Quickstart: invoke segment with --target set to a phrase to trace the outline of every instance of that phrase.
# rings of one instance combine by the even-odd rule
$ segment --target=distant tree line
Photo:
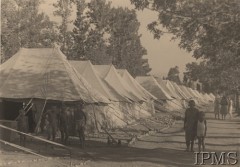
[[[142,45],[140,40],[141,36],[138,32],[140,24],[137,18],[135,10],[120,7],[116,8],[112,7],[110,2],[106,2],[106,0],[93,0],[86,2],[83,0],[58,0],[53,4],[55,8],[54,15],[60,17],[62,21],[58,24],[50,20],[46,14],[39,12],[39,7],[42,1],[40,0],[2,0],[1,3],[2,7],[1,14],[2,18],[1,23],[1,27],[2,31],[1,36],[1,50],[2,52],[1,61],[4,62],[17,52],[21,47],[30,48],[52,47],[56,44],[60,45],[63,52],[69,59],[80,60],[91,60],[93,64],[109,64],[111,63],[117,67],[127,69],[133,76],[140,75],[147,75],[151,70],[148,63],[148,60],[142,57],[147,54],[147,50]],[[70,20],[70,17],[73,11],[73,6],[76,6],[77,14],[76,20]],[[73,22],[74,26],[73,30],[68,29],[69,24]]]

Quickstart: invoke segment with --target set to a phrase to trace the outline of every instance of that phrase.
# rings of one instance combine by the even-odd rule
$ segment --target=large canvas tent
[[[175,88],[176,90],[181,96],[184,100],[188,100],[189,98],[181,89],[179,86],[181,86],[176,84],[177,83],[172,82],[172,84]]]
[[[136,79],[143,87],[155,96],[160,100],[169,100],[173,99],[158,83],[153,76],[137,76]]]
[[[106,97],[102,95],[87,82],[69,63],[66,58],[58,48],[30,48],[32,49],[22,48],[7,61],[0,66],[0,97],[3,103],[3,108],[0,115],[1,115],[2,119],[12,120],[13,124],[17,116],[20,108],[22,108],[22,102],[33,102],[34,106],[36,122],[36,126],[38,129],[45,107],[48,104],[56,103],[54,104],[60,104],[63,102],[70,103],[83,102],[89,104],[98,104],[103,103],[107,104],[111,102]],[[16,108],[10,108],[14,106]],[[11,115],[11,117],[7,116]]]
[[[183,108],[186,108],[186,97],[181,94],[177,89],[175,85],[174,87],[174,83],[168,80],[163,80],[163,82],[165,85],[177,100]]]
[[[92,86],[93,87],[110,100],[113,101],[128,101],[127,98],[124,97],[117,93],[115,89],[108,85],[106,81],[103,79],[99,77],[99,74],[93,66],[91,62],[89,61],[69,61],[72,66],[76,69],[78,73],[80,73]]]
[[[192,99],[194,96],[190,94],[190,93],[185,86],[181,85],[179,85],[179,87],[184,93],[188,98],[188,99]]]
[[[139,101],[143,101],[145,99],[143,99],[133,92],[129,86],[125,83],[124,82],[118,74],[114,66],[112,65],[94,65],[94,67],[98,72],[100,77],[104,79],[111,87],[115,88],[115,89],[118,93],[119,94],[131,101],[135,102]]]
[[[89,110],[94,112],[88,112],[88,114],[92,114],[98,121],[100,124],[104,125],[108,128],[123,126],[128,122],[132,122],[136,119],[143,117],[150,116],[150,112],[154,111],[154,108],[148,108],[146,104],[149,104],[144,93],[144,96],[138,92],[129,83],[131,82],[127,78],[123,78],[122,76],[118,74],[114,66],[110,65],[94,65],[89,61],[69,61],[72,66],[86,79],[91,86],[97,90],[102,94],[108,98],[112,102],[107,106],[98,106],[90,107]],[[98,125],[94,125],[94,121],[89,123],[100,129]],[[115,80],[119,81],[116,84]],[[129,114],[130,115],[134,118],[130,118]],[[145,110],[149,109],[149,111]]]
[[[215,100],[215,98],[214,94],[210,93],[209,96],[213,99],[211,100]]]
[[[176,99],[182,100],[183,99],[181,95],[176,91],[176,89],[169,80],[163,80],[163,83],[165,83],[165,85],[171,93]]]
[[[176,93],[171,91],[170,89],[169,91],[169,87],[168,89],[166,85],[164,82],[161,78],[157,77],[155,77],[155,78],[158,83],[165,91],[166,92],[174,99],[177,99],[179,97]]]
[[[119,69],[117,70],[120,75],[123,79],[129,86],[134,91],[139,95],[137,96],[141,96],[143,99],[147,100],[151,99],[156,100],[157,98],[141,86],[129,73],[126,69]]]
[[[130,103],[123,102],[119,103],[119,108],[120,106],[121,111],[125,112],[125,114],[129,114],[129,116],[137,119],[142,117],[146,117],[151,115],[148,109],[147,110],[143,109],[141,104],[144,102],[146,103],[147,102],[145,98],[144,100],[144,97],[140,96],[138,92],[136,92],[128,83],[131,81],[127,81],[118,74],[117,69],[112,65],[94,65],[95,70],[98,72],[100,78],[107,82],[108,86],[109,85],[116,90],[117,93],[131,101]],[[149,108],[146,106],[145,106],[145,107]]]
[[[99,103],[97,102],[109,103],[108,99],[100,94],[88,84],[86,80],[80,75],[77,75],[72,67],[68,62],[65,57],[59,49],[53,48],[46,48],[30,49],[22,48],[11,58],[7,61],[1,65],[0,72],[0,98],[15,99],[28,99],[26,98],[41,99],[64,101],[83,101],[87,103]]]
[[[177,101],[170,95],[167,92],[158,82],[153,76],[137,76],[136,79],[141,85],[142,86],[148,91],[156,97],[157,97],[159,101],[163,101],[164,102],[163,104],[164,108],[171,110],[177,110],[182,108],[182,106],[177,103]],[[159,107],[158,103],[155,103],[157,109]]]
[[[93,112],[87,112],[87,114],[91,115],[93,118],[98,120],[99,124],[97,124],[94,120],[90,120],[87,122],[89,126],[93,125],[93,128],[97,127],[100,131],[99,123],[100,125],[104,124],[107,128],[120,127],[126,125],[126,123],[127,122],[132,121],[126,117],[123,113],[119,107],[119,103],[130,103],[131,101],[127,98],[118,93],[118,91],[113,87],[109,85],[95,68],[90,61],[69,61],[70,63],[76,70],[79,73],[90,83],[92,87],[96,89],[102,94],[110,100],[112,102],[107,106],[92,106],[87,108],[88,110]],[[127,121],[125,122],[123,120]]]
[[[122,78],[123,80],[128,86],[131,90],[135,92],[135,94],[136,94],[143,99],[144,99],[144,101],[140,103],[138,103],[139,109],[140,111],[145,110],[151,113],[155,113],[154,106],[154,100],[157,100],[157,98],[140,85],[129,73],[126,69],[119,69],[117,70],[119,74]]]

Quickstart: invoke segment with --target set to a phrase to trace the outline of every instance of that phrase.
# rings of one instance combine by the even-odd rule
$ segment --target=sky
[[[141,40],[142,44],[147,50],[148,54],[144,58],[148,59],[150,67],[152,68],[151,74],[158,76],[166,76],[168,72],[171,67],[179,66],[180,72],[185,72],[185,65],[190,62],[197,61],[190,55],[192,54],[183,50],[178,47],[178,41],[171,41],[171,35],[167,34],[163,35],[159,40],[153,38],[153,36],[147,29],[147,25],[153,21],[157,19],[157,13],[149,10],[145,10],[141,11],[137,11],[137,17],[140,23],[139,34],[142,34]],[[43,5],[40,6],[40,10],[50,16],[50,19],[57,22],[60,22],[61,18],[54,17],[53,12],[55,10],[52,4],[57,0],[45,0]],[[134,9],[134,5],[131,5],[130,0],[107,0],[112,2],[113,7],[126,7],[130,9]],[[74,13],[71,19],[75,19]],[[183,76],[181,73],[181,78]]]

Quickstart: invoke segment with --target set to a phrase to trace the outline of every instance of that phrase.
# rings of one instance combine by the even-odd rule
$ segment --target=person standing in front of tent
[[[49,141],[52,135],[52,140],[55,141],[55,138],[58,126],[59,115],[58,111],[57,106],[54,105],[50,110],[48,110],[47,116],[49,124],[49,127],[48,131],[49,131],[48,135],[48,139]]]
[[[228,112],[228,100],[226,95],[223,95],[223,96],[220,103],[221,105],[220,114],[221,112],[222,120],[225,120],[226,116]]]
[[[85,128],[87,120],[87,118],[84,112],[83,111],[83,104],[78,104],[75,106],[75,110],[74,114],[75,118],[76,130],[79,136],[80,143],[82,148],[84,148],[85,144]]]
[[[69,107],[68,107],[64,105],[63,105],[62,109],[60,113],[59,120],[59,127],[61,134],[61,140],[63,144],[67,144],[67,142],[69,135],[69,127],[72,122],[69,121]]]
[[[195,102],[194,100],[190,100],[189,103],[189,107],[185,112],[184,126],[185,134],[186,145],[187,147],[186,151],[188,152],[191,145],[191,150],[193,153],[194,142],[195,136],[196,138],[197,128],[198,114],[199,112],[197,108],[195,108]]]
[[[25,114],[25,113],[24,109],[20,109],[19,113],[19,117],[17,119],[17,123],[18,131],[26,133],[28,133],[29,127],[28,121],[28,117]],[[25,146],[26,140],[26,136],[23,134],[19,133],[20,137],[20,145],[21,145]]]

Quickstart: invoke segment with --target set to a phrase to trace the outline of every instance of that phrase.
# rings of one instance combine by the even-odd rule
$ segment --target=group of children
[[[205,118],[205,113],[201,111],[199,111],[196,107],[195,109],[195,104],[194,100],[190,100],[189,103],[189,108],[186,110],[185,115],[184,123],[185,137],[187,149],[186,148],[187,153],[189,151],[193,152],[194,142],[194,141],[197,136],[198,142],[198,148],[199,152],[201,151],[205,151],[205,140],[207,129],[207,122]]]

